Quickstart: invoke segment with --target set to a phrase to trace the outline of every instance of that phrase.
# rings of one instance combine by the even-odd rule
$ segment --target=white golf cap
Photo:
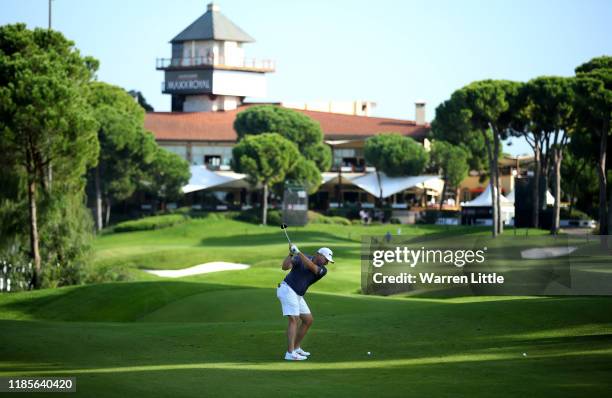
[[[333,252],[328,248],[326,247],[322,247],[324,248],[321,248],[316,252],[324,256],[330,263],[334,263],[332,256],[333,256]]]

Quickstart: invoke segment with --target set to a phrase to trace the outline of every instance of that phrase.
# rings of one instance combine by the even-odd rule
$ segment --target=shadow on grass
[[[421,357],[390,360],[365,360],[349,363],[306,361],[298,363],[287,363],[280,360],[271,361],[243,360],[239,362],[206,363],[202,362],[163,364],[152,362],[140,365],[75,367],[58,365],[54,371],[43,363],[38,370],[35,366],[16,366],[14,370],[1,368],[14,374],[69,375],[77,377],[77,395],[103,397],[116,395],[119,390],[123,396],[160,396],[161,391],[170,396],[192,397],[201,396],[279,396],[293,390],[292,396],[384,397],[409,396],[441,396],[447,391],[453,391],[452,396],[460,397],[573,396],[605,396],[611,386],[606,374],[608,357],[594,354],[551,356],[544,355],[526,359],[500,354],[472,358],[468,355]],[[567,366],[568,359],[574,362],[572,367]]]
[[[602,333],[604,334],[581,335],[548,337],[518,338],[510,340],[517,345],[532,344],[537,343],[538,346],[554,346],[576,344],[585,344],[591,346],[599,344],[603,346],[612,347],[612,333]],[[504,341],[508,341],[510,336],[503,336],[499,338]]]
[[[179,318],[173,323],[85,324],[70,326],[64,323],[0,321],[0,337],[4,344],[0,372],[21,375],[73,375],[78,377],[78,391],[89,396],[103,396],[121,390],[124,395],[143,395],[143,388],[151,388],[150,395],[156,395],[155,388],[176,391],[176,396],[202,395],[204,385],[208,396],[254,395],[278,395],[257,387],[260,383],[286,391],[296,388],[310,396],[338,389],[338,396],[392,396],[400,390],[437,396],[436,392],[454,390],[453,396],[473,396],[474,385],[486,396],[502,396],[510,390],[509,396],[552,396],[546,393],[549,386],[580,382],[592,386],[582,390],[593,395],[610,382],[607,373],[612,355],[609,337],[572,336],[517,338],[510,335],[549,330],[552,335],[560,328],[597,324],[602,331],[612,320],[612,299],[567,298],[563,299],[520,299],[490,302],[450,303],[312,294],[308,301],[315,314],[315,324],[306,341],[314,355],[305,363],[285,363],[280,356],[283,350],[285,325],[271,289],[227,290],[210,291],[215,295],[189,296],[171,304],[183,304],[206,312],[203,302],[230,316],[231,321],[212,324],[187,324]],[[262,311],[274,311],[267,322],[239,322],[240,317],[263,306]],[[577,392],[573,388],[567,390],[569,396]],[[525,351],[530,354],[526,359],[520,355]],[[169,314],[177,308],[165,308]],[[367,351],[373,351],[373,357],[366,356]]]
[[[246,287],[217,284],[208,284],[192,282],[172,281],[149,281],[145,282],[122,282],[72,286],[54,291],[52,295],[45,295],[43,291],[14,293],[24,297],[20,300],[12,296],[10,301],[0,304],[0,313],[4,311],[15,314],[20,317],[44,320],[64,321],[127,322],[132,321],[171,302],[196,294],[231,289],[242,289]]]

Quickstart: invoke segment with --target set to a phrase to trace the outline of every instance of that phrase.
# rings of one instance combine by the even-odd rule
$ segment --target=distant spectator
[[[367,214],[362,208],[359,212],[360,219],[362,224],[367,224]]]

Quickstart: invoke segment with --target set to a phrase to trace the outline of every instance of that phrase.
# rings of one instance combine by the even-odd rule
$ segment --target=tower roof
[[[179,34],[171,40],[171,43],[175,43],[194,40],[214,40],[244,42],[254,42],[255,40],[221,13],[220,14],[218,5],[211,3],[207,5],[207,11]]]

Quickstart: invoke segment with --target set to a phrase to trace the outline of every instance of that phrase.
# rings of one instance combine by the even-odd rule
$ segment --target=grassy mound
[[[351,220],[344,217],[338,216],[328,216],[312,211],[308,211],[308,221],[312,223],[319,224],[331,224],[348,225],[352,224]]]
[[[121,232],[142,231],[160,229],[176,225],[184,222],[188,219],[186,216],[179,214],[170,214],[166,215],[146,217],[141,219],[122,222],[113,227],[113,232]]]

